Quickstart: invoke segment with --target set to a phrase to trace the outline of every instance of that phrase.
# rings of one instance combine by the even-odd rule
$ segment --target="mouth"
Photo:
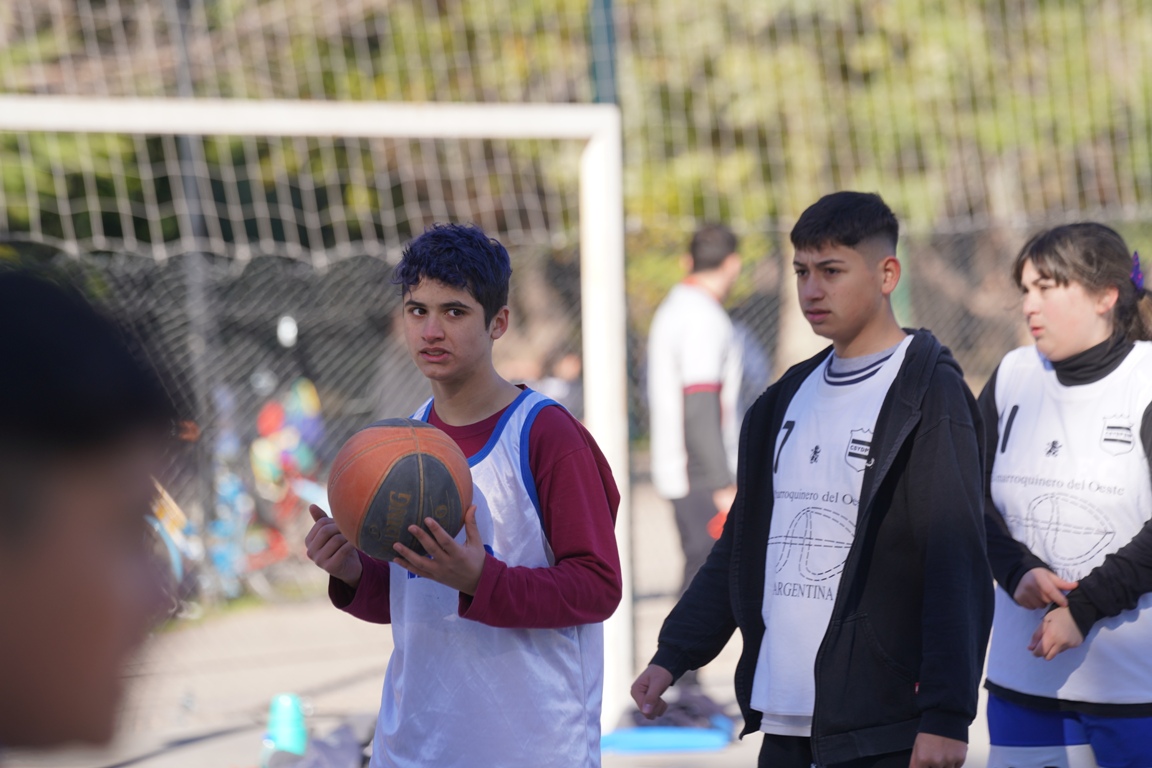
[[[1042,334],[1043,328],[1039,326],[1030,326],[1029,329],[1031,334],[1034,339],[1039,338]]]
[[[807,320],[811,323],[819,323],[825,320],[831,314],[828,310],[817,308],[805,308],[804,313]]]
[[[422,359],[431,362],[439,362],[445,360],[449,354],[445,349],[433,347],[434,348],[425,348],[420,350],[419,354]]]

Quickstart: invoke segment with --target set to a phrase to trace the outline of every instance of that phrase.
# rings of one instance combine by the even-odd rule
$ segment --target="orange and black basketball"
[[[333,461],[328,482],[328,493],[331,512],[340,530],[357,549],[374,558],[390,561],[396,556],[392,544],[399,542],[424,555],[424,549],[407,528],[414,524],[426,529],[425,518],[431,517],[453,537],[463,527],[463,515],[472,502],[472,480],[467,460],[455,442],[440,430],[422,421],[406,419],[388,419],[373,424],[355,433],[343,446]]]

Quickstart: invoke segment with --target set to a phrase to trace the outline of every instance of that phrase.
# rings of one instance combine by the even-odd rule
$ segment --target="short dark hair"
[[[802,213],[791,232],[791,241],[795,249],[818,251],[831,246],[843,246],[854,248],[865,240],[882,238],[886,246],[895,252],[899,234],[899,224],[893,212],[878,194],[849,191],[841,191],[824,196]]]
[[[144,361],[140,348],[133,349],[122,329],[88,303],[78,292],[22,271],[0,271],[0,358],[5,368],[0,380],[0,460],[11,470],[11,460],[30,461],[99,449],[141,429],[170,430],[175,415],[173,405],[156,371]],[[13,477],[15,471],[0,474],[0,541],[27,528],[26,512],[11,502],[4,476]]]
[[[402,286],[402,293],[407,293],[423,279],[430,279],[458,288],[465,289],[482,306],[486,325],[490,324],[497,312],[508,303],[509,284],[512,271],[508,252],[500,242],[488,236],[477,225],[442,223],[433,225],[407,245],[392,278],[393,283]]]
[[[711,270],[720,266],[727,257],[737,251],[738,245],[738,240],[731,230],[725,225],[717,223],[710,223],[702,226],[695,232],[692,238],[689,249],[692,261],[692,272],[698,272]]]

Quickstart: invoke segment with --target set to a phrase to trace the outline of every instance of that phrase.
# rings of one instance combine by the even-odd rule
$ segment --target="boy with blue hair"
[[[430,533],[410,527],[430,556],[424,558],[398,543],[392,565],[359,554],[318,508],[312,508],[316,523],[307,538],[308,556],[331,575],[330,596],[336,606],[364,620],[392,624],[395,647],[386,676],[373,749],[372,766],[598,767],[603,656],[602,622],[613,613],[621,597],[620,565],[613,528],[619,497],[610,469],[590,434],[563,408],[538,393],[503,379],[492,365],[493,344],[508,330],[510,263],[505,247],[472,225],[444,224],[432,227],[409,244],[393,278],[402,288],[405,338],[413,362],[430,383],[434,396],[415,414],[453,437],[468,458],[473,477],[475,507],[466,512],[463,531],[454,539],[429,518]]]

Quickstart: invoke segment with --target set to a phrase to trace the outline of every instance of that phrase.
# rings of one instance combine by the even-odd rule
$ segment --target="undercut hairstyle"
[[[1058,226],[1039,232],[1027,241],[1015,258],[1012,275],[1017,285],[1021,288],[1024,264],[1030,261],[1041,276],[1062,285],[1078,282],[1089,294],[1097,294],[1110,287],[1117,288],[1118,296],[1113,311],[1113,339],[1152,340],[1152,300],[1146,290],[1137,287],[1133,280],[1133,254],[1120,234],[1105,225],[1094,222],[1081,222]]]
[[[483,307],[485,324],[489,325],[499,310],[508,304],[509,284],[512,271],[508,252],[500,242],[488,236],[478,226],[467,224],[435,224],[407,245],[392,278],[393,283],[401,286],[403,295],[407,295],[421,280],[431,279],[456,288],[464,289]]]
[[[719,267],[728,256],[737,252],[738,240],[731,230],[725,224],[711,223],[702,226],[694,234],[690,243],[689,250],[692,262],[692,272],[710,271]]]
[[[74,291],[22,271],[0,271],[0,358],[5,368],[0,380],[0,543],[9,542],[36,522],[26,506],[30,477],[46,460],[100,450],[144,429],[170,434],[175,416],[173,405],[157,372],[144,361],[142,350],[134,349],[124,331]]]
[[[876,239],[890,254],[895,255],[899,234],[899,223],[894,213],[878,194],[849,191],[841,191],[824,196],[804,211],[797,221],[790,235],[791,241],[796,250],[819,251],[829,247],[843,246],[856,249],[859,244]]]

